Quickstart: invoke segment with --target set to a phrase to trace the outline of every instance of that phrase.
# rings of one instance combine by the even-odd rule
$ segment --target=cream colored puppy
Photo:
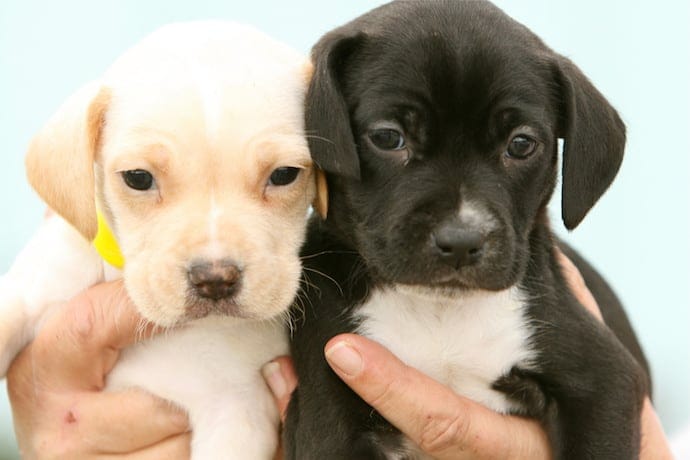
[[[195,459],[270,459],[278,441],[278,413],[258,370],[264,363],[288,351],[283,315],[297,293],[301,266],[298,254],[304,235],[307,211],[316,195],[316,179],[303,131],[303,103],[310,72],[307,60],[289,48],[248,27],[222,21],[169,25],[150,35],[115,62],[102,79],[83,88],[68,100],[35,138],[28,152],[27,169],[31,184],[58,215],[48,219],[0,283],[0,373],[3,377],[11,360],[32,337],[48,312],[93,283],[122,276],[129,294],[145,318],[159,326],[178,328],[127,349],[108,379],[107,388],[139,386],[188,409],[193,431],[192,453]],[[324,212],[325,203],[319,199],[316,207]]]

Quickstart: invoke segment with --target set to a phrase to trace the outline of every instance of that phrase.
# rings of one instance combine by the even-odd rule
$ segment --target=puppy
[[[117,60],[102,78],[78,91],[58,111],[31,143],[26,162],[30,182],[57,215],[48,219],[2,281],[0,289],[0,371],[3,377],[11,360],[31,338],[49,312],[91,284],[122,276],[128,292],[144,318],[158,326],[178,328],[126,349],[107,380],[107,390],[137,386],[176,403],[188,411],[193,431],[192,458],[271,459],[278,443],[278,412],[258,369],[266,362],[289,351],[283,320],[297,290],[301,268],[299,250],[304,238],[308,208],[316,196],[315,176],[304,132],[303,104],[312,65],[293,50],[248,27],[222,21],[168,25],[148,37]]]
[[[324,344],[337,333],[355,332],[380,342],[407,363],[462,394],[496,411],[538,418],[547,433],[555,458],[631,459],[639,449],[639,416],[648,385],[644,356],[613,292],[574,253],[567,251],[584,272],[611,330],[593,318],[572,297],[560,272],[546,207],[556,182],[559,138],[563,138],[563,221],[568,229],[575,228],[613,180],[622,160],[626,129],[614,109],[570,61],[549,49],[536,36],[485,1],[422,0],[389,3],[325,35],[313,49],[314,75],[307,96],[306,123],[312,157],[327,174],[330,206],[327,219],[312,219],[303,253],[305,275],[303,303],[295,311],[292,349],[300,384],[290,404],[285,433],[288,459],[425,459],[420,449],[387,423],[334,376],[323,356]]]

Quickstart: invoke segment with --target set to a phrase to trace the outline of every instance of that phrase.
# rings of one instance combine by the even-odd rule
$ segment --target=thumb
[[[536,422],[518,417],[501,415],[453,392],[447,387],[403,363],[381,345],[363,337],[351,334],[342,334],[330,340],[325,348],[326,359],[340,378],[385,418],[427,453],[439,459],[462,459],[547,458],[549,454],[548,442],[544,433]]]

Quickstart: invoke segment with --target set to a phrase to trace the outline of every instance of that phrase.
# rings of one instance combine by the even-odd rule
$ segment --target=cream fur
[[[278,414],[258,370],[264,363],[287,351],[287,339],[282,317],[297,292],[301,266],[297,252],[303,240],[308,207],[316,197],[316,181],[304,134],[302,109],[311,66],[298,53],[246,26],[221,21],[169,25],[157,31],[123,55],[99,81],[91,83],[68,100],[35,138],[27,156],[27,171],[33,187],[59,215],[49,218],[0,283],[0,375],[4,375],[11,359],[32,338],[46,313],[84,288],[106,278],[122,276],[130,296],[146,319],[163,327],[185,325],[127,349],[109,377],[108,388],[140,386],[188,409],[194,434],[193,458],[270,459],[277,445]],[[232,258],[242,270],[242,285],[235,301],[238,317],[218,316],[190,320],[186,268],[195,260],[212,260]],[[126,262],[122,275],[102,262],[89,243],[95,232],[95,203],[99,204],[115,233]],[[155,186],[147,191],[132,190],[124,183],[121,172],[141,168],[154,174]],[[294,183],[280,187],[268,184],[269,177],[276,168],[289,166],[302,169]],[[325,198],[315,201],[321,210]]]

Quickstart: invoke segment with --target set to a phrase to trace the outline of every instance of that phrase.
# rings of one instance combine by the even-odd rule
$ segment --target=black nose
[[[188,274],[189,282],[196,293],[202,297],[215,300],[219,300],[233,296],[237,291],[241,277],[241,271],[237,265],[233,261],[226,259],[220,260],[195,262],[189,267]]]
[[[435,248],[443,262],[456,268],[474,264],[481,258],[485,240],[483,233],[477,230],[467,228],[453,222],[440,225],[432,234],[432,238]]]

